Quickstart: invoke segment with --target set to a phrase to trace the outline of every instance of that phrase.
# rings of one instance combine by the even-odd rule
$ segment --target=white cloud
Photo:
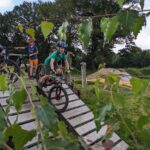
[[[150,49],[150,17],[148,17],[147,20],[146,28],[145,25],[142,29],[142,30],[139,35],[138,35],[136,40],[135,41],[136,45],[142,48],[143,49]]]
[[[0,9],[2,9],[11,5],[12,4],[12,0],[0,0]]]

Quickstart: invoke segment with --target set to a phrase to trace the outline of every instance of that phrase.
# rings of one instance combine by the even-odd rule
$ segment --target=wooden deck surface
[[[62,116],[65,121],[70,127],[74,129],[75,133],[82,138],[84,142],[88,145],[89,149],[94,150],[102,150],[106,149],[101,145],[103,145],[101,140],[102,138],[106,133],[108,125],[103,125],[103,126],[98,133],[96,130],[96,126],[93,113],[91,111],[81,99],[65,84],[63,84],[63,86],[66,90],[69,98],[69,103],[67,108],[65,112],[58,114]],[[17,122],[23,129],[28,130],[36,129],[35,119],[33,117],[31,113],[31,106],[28,100],[23,105],[21,111],[19,112],[19,116]],[[113,133],[111,138],[109,139],[114,142],[112,150],[125,150],[128,148],[128,144],[121,140],[119,136],[115,133]],[[29,142],[25,145],[24,149],[33,150],[41,150],[42,148],[41,146],[37,147],[37,137],[36,137]],[[4,95],[0,91],[0,104],[4,111],[6,111],[6,107],[7,105],[6,101],[9,96],[9,92],[5,92]],[[10,111],[7,118],[10,124],[13,124],[16,119],[17,115],[17,113],[14,107],[12,106],[11,105]],[[54,103],[56,104],[56,108],[61,108],[63,104],[63,99],[59,103],[58,101],[54,99]],[[50,87],[43,88],[44,91],[47,96],[50,89]],[[40,101],[38,100],[34,100],[36,101],[33,101],[36,106],[40,106]],[[28,88],[30,88],[29,83],[30,83],[29,79],[26,79],[26,84]],[[17,83],[15,88],[19,88],[19,84]]]

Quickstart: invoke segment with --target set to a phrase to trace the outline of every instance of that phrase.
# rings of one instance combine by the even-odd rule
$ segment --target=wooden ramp
[[[88,145],[89,149],[94,150],[105,150],[105,149],[102,145],[102,138],[106,133],[108,125],[103,125],[99,132],[96,131],[96,125],[94,121],[94,116],[90,109],[86,106],[84,102],[65,84],[63,84],[63,86],[66,90],[69,98],[69,103],[67,108],[65,112],[61,113],[59,113],[60,116],[68,126],[70,130],[82,138],[84,142]],[[35,119],[33,117],[31,113],[31,106],[28,100],[23,105],[22,109],[19,113],[18,121],[17,122],[23,129],[28,130],[36,129]],[[126,150],[129,146],[123,141],[120,138],[116,133],[113,133],[111,138],[109,139],[113,142],[113,146],[112,150]],[[39,147],[36,146],[38,140],[36,136],[33,140],[29,142],[25,145],[24,149],[33,150],[39,150],[43,149],[39,146]],[[7,119],[8,123],[9,124],[13,124],[16,118],[17,114],[16,109],[12,106],[11,105],[10,112]],[[6,100],[9,96],[9,92],[5,92],[4,95],[0,91],[0,103],[3,110],[6,111],[6,107],[7,105]],[[57,108],[61,108],[61,106],[63,102],[63,100],[58,102],[59,101],[54,100]],[[50,87],[42,88],[47,96],[50,88]],[[40,101],[39,100],[35,100],[33,101],[36,106],[40,105]],[[27,80],[27,87],[30,88],[29,85],[30,80]]]

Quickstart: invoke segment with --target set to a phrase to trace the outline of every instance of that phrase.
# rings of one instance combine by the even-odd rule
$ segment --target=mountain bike
[[[40,78],[44,76],[45,74],[45,69],[43,65],[42,65],[38,67],[37,72],[39,72],[35,74],[39,77],[36,77],[36,81],[38,82],[38,87],[37,85],[38,91],[39,93],[44,95],[46,96],[46,94],[44,92],[43,87],[45,87],[45,88],[49,86],[51,87],[49,91],[48,98],[49,103],[53,105],[56,109],[57,112],[64,112],[67,108],[69,101],[69,99],[65,88],[62,86],[64,77],[63,74],[58,74],[45,75],[47,76],[42,84],[43,85],[39,85],[39,83]],[[38,78],[39,80],[37,80]]]
[[[22,53],[18,54],[13,53],[8,55],[10,56],[10,57],[15,59],[15,61],[19,68],[21,68],[23,65],[24,70],[28,75],[29,73],[28,60],[28,55],[26,54],[20,54]]]
[[[8,83],[13,82],[13,83],[17,81],[18,79],[17,75],[20,76],[20,69],[17,64],[13,60],[9,59],[9,55],[8,51],[5,47],[1,46],[0,49],[0,75],[5,74],[6,74],[8,79]]]

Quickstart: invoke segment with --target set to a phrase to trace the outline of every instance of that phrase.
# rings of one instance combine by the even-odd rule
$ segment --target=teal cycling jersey
[[[56,63],[62,61],[66,61],[67,59],[66,55],[64,53],[60,54],[59,53],[58,51],[55,51],[51,54],[45,59],[44,64],[50,66],[50,60],[53,59],[54,59]]]

